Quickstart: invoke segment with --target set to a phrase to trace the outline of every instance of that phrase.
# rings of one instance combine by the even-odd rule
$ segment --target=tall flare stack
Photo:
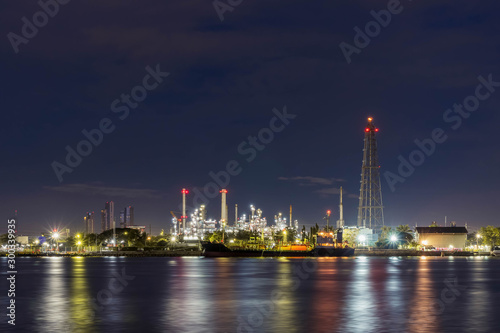
[[[187,219],[186,210],[186,194],[187,194],[190,192],[184,188],[182,190],[182,202],[183,200],[182,207],[182,220],[183,232],[185,235],[186,231],[186,217]]]
[[[373,123],[373,118],[368,118],[368,122],[365,129],[365,133],[363,155],[363,160],[361,176],[361,181],[357,223],[358,227],[367,227],[379,231],[384,224],[382,196],[380,177],[380,167],[378,162],[376,134],[379,130]]]

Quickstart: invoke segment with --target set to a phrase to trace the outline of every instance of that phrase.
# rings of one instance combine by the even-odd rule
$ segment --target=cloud
[[[340,189],[336,187],[331,187],[329,188],[325,188],[314,191],[314,193],[317,193],[325,197],[331,195],[339,195],[340,193]],[[343,196],[348,198],[359,199],[359,196],[355,194],[349,194],[344,188],[343,192]]]
[[[338,188],[325,188],[323,189],[322,189],[314,191],[316,193],[327,195],[333,195],[340,194],[340,189]]]
[[[161,197],[157,190],[149,189],[124,188],[120,187],[114,187],[97,185],[77,184],[65,184],[67,185],[55,186],[45,186],[44,188],[49,190],[61,192],[74,194],[97,195],[112,197],[137,198],[159,198]]]
[[[319,194],[323,197],[340,194],[340,187],[331,187],[331,185],[336,185],[334,183],[345,182],[345,179],[339,178],[325,178],[309,176],[297,176],[295,177],[278,177],[278,180],[295,182],[300,186],[318,186],[323,187],[312,192]],[[349,194],[344,188],[343,193],[347,198],[353,198],[358,199],[358,196],[354,194]]]
[[[295,177],[278,177],[279,180],[288,181],[296,181],[298,182],[300,186],[304,186],[325,185],[332,185],[336,182],[342,182],[346,181],[344,179],[328,178],[324,178],[308,176],[297,176]]]

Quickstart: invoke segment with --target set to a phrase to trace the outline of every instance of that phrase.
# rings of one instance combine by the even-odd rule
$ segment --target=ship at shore
[[[303,244],[298,244],[271,246],[263,244],[248,244],[237,246],[233,246],[222,243],[205,242],[201,244],[203,249],[202,256],[209,257],[346,257],[354,255],[354,249],[342,243],[342,233],[338,233],[336,238],[333,233],[325,233],[321,232],[316,237],[316,246],[310,246]]]

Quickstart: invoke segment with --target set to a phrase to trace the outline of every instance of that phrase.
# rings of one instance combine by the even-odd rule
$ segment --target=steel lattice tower
[[[380,167],[378,163],[376,134],[379,130],[374,126],[372,118],[368,118],[368,123],[365,129],[365,133],[363,155],[363,160],[361,176],[361,181],[358,212],[358,227],[363,227],[372,228],[379,231],[384,224],[382,196],[380,177]]]

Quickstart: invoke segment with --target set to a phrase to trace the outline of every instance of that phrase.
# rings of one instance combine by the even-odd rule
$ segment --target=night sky
[[[386,225],[405,224],[424,226],[435,220],[444,225],[444,218],[475,227],[498,223],[500,148],[496,135],[500,121],[500,85],[478,88],[484,98],[466,118],[446,111],[474,94],[482,79],[500,82],[499,54],[500,6],[497,2],[443,1],[439,4],[404,0],[398,5],[389,1],[246,1],[224,12],[222,22],[211,0],[157,1],[68,1],[31,37],[15,45],[11,32],[22,38],[23,16],[33,23],[33,15],[42,9],[36,1],[0,1],[1,61],[1,102],[2,110],[0,215],[7,219],[18,209],[18,232],[31,235],[55,226],[83,230],[83,215],[88,211],[100,212],[106,201],[114,200],[116,218],[125,205],[134,205],[136,224],[151,226],[154,233],[171,228],[170,210],[179,211],[182,187],[189,189],[188,205],[192,206],[194,188],[201,189],[212,180],[208,173],[225,170],[229,161],[238,161],[239,174],[231,177],[227,186],[230,223],[234,218],[234,204],[248,214],[250,203],[262,209],[269,221],[280,211],[287,216],[290,203],[300,224],[322,223],[325,210],[333,209],[333,221],[338,218],[338,186],[345,189],[344,206],[346,225],[356,225],[365,120],[371,115],[377,127]],[[397,182],[392,191],[384,175],[387,171],[398,175],[399,155],[407,159],[417,147],[413,141],[428,139],[435,128],[441,128],[447,137],[403,183]],[[66,165],[66,145],[74,149],[85,137],[81,131],[97,129],[104,118],[114,131],[103,135],[102,142],[59,180],[52,166],[55,161]],[[355,47],[356,26],[364,32],[366,24],[375,20],[370,11],[387,10],[388,4],[394,12],[389,23],[363,41],[347,62],[340,46],[343,42]],[[268,143],[249,153],[248,136],[257,136],[284,108],[290,117]],[[147,96],[132,107],[119,99],[133,91],[142,98],[143,79],[149,74]],[[220,218],[220,197],[208,200],[209,216]],[[157,81],[148,73],[157,71]]]

